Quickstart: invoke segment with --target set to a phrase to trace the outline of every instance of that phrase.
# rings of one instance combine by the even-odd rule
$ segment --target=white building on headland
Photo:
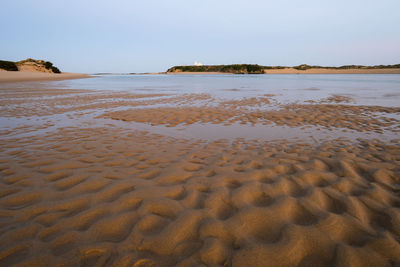
[[[195,61],[194,64],[194,66],[203,66],[203,63],[201,63],[197,61]]]

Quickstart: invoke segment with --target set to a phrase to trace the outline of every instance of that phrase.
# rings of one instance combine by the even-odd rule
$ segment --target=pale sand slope
[[[33,81],[55,80],[74,79],[87,78],[91,77],[87,74],[79,73],[62,73],[60,74],[50,73],[34,72],[22,71],[0,71],[0,83],[9,82]]]
[[[204,106],[192,107],[200,101],[215,101],[206,95],[167,96],[60,89],[9,88],[0,90],[0,114],[7,119],[26,118],[31,121],[43,118],[43,124],[21,125],[0,132],[0,266],[373,266],[398,266],[400,262],[400,140],[385,143],[377,140],[342,141],[334,140],[317,143],[286,141],[277,142],[241,139],[211,141],[168,137],[130,129],[131,120],[171,126],[208,122],[227,125],[237,115],[241,123],[276,123],[325,127],[336,127],[379,135],[379,131],[399,130],[399,119],[387,120],[376,114],[387,113],[395,115],[400,113],[397,108],[337,106],[331,104],[293,105],[272,111],[254,111],[255,107],[269,102],[269,97],[253,98],[222,102],[213,109]],[[159,105],[145,112],[142,108],[110,113],[111,108]],[[116,120],[95,119],[100,110]],[[66,117],[56,117],[67,113],[75,124],[65,128]],[[163,104],[178,105],[184,103],[191,107],[158,107]],[[347,102],[337,96],[326,100],[332,102]],[[246,114],[246,106],[254,107]],[[126,124],[126,128],[112,122]]]
[[[51,69],[47,69],[42,65],[37,65],[36,63],[32,62],[25,62],[25,63],[17,65],[19,71],[24,72],[36,72],[49,73],[53,73]]]

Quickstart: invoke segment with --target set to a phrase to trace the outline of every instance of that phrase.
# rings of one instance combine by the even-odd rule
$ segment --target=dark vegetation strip
[[[400,64],[392,65],[377,65],[373,66],[353,65],[346,65],[338,67],[333,67],[310,65],[304,64],[297,66],[290,67],[284,66],[262,66],[255,64],[233,64],[231,65],[213,65],[191,66],[175,66],[167,70],[167,72],[220,72],[224,73],[247,74],[263,74],[265,70],[277,69],[292,68],[299,70],[316,69],[335,69],[339,70],[344,69],[387,69],[400,68]]]
[[[9,61],[4,61],[0,60],[0,69],[2,69],[8,71],[18,71],[18,68],[15,62]]]

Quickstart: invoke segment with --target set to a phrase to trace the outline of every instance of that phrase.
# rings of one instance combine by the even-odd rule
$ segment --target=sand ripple
[[[287,143],[267,143],[239,140],[232,143],[224,141],[202,142],[175,139],[146,133],[99,128],[75,129],[71,128],[62,134],[34,137],[28,142],[22,138],[13,140],[14,146],[24,148],[24,154],[2,154],[0,164],[1,173],[0,210],[0,265],[35,266],[64,264],[78,266],[281,266],[324,266],[332,264],[340,266],[387,266],[400,263],[400,199],[399,195],[400,159],[400,146],[370,141],[352,142],[328,142],[318,145]],[[1,147],[6,147],[7,142],[1,141]]]
[[[10,126],[0,130],[0,266],[331,266],[400,266],[400,141],[392,138],[390,142],[360,139],[351,141],[335,138],[318,142],[249,140],[245,138],[217,140],[183,139],[135,130],[135,123],[176,127],[194,124],[204,126],[203,130],[212,131],[205,124],[217,124],[229,130],[232,123],[259,125],[266,131],[272,125],[296,127],[363,132],[379,137],[387,133],[397,135],[400,129],[399,108],[350,105],[353,100],[348,96],[335,95],[314,103],[280,105],[270,95],[232,100],[216,99],[206,94],[175,95],[53,89],[35,89],[3,88],[0,93],[0,120]]]

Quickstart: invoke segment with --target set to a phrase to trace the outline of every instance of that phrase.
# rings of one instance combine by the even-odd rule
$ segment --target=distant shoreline
[[[400,69],[348,69],[344,70],[326,69],[318,69],[298,70],[291,68],[286,69],[278,69],[264,70],[264,74],[400,74]],[[178,75],[215,75],[236,74],[238,73],[216,72],[172,72],[168,73],[161,73],[159,74]],[[250,75],[248,74],[242,74],[245,75]],[[253,74],[256,75],[261,75],[259,74]]]
[[[167,70],[167,74],[181,74],[185,73],[198,74],[206,73],[211,74],[285,74],[400,74],[400,64],[394,65],[377,65],[373,66],[351,65],[346,65],[338,67],[322,66],[310,65],[304,64],[297,66],[263,66],[256,64],[233,64],[229,65],[192,65],[176,66],[172,67]]]
[[[298,70],[291,68],[287,68],[283,69],[276,69],[264,70],[264,74],[326,74],[400,74],[400,68],[388,69],[344,69],[340,70],[334,69],[318,69]],[[184,72],[160,72],[138,73],[95,73],[90,75],[99,75],[103,76],[112,75],[165,75],[235,75],[233,74],[242,75],[261,75],[259,74],[245,73],[241,74],[228,72],[191,72],[188,71]]]
[[[268,69],[264,70],[265,75],[266,74],[400,74],[400,68],[395,68],[389,69],[391,68],[373,69],[331,69],[317,68],[313,68],[305,70],[300,70],[292,68],[285,68],[283,69]]]
[[[245,73],[241,74],[228,72],[188,72],[190,71],[182,72],[169,72],[135,73],[96,73],[91,75],[154,75],[235,75],[233,74],[242,75],[249,75],[278,74],[300,74],[304,75],[309,74],[400,74],[400,68],[390,69],[344,69],[340,70],[334,69],[318,69],[298,70],[291,68],[286,68],[284,69],[276,69],[264,70],[264,73],[260,74]]]

